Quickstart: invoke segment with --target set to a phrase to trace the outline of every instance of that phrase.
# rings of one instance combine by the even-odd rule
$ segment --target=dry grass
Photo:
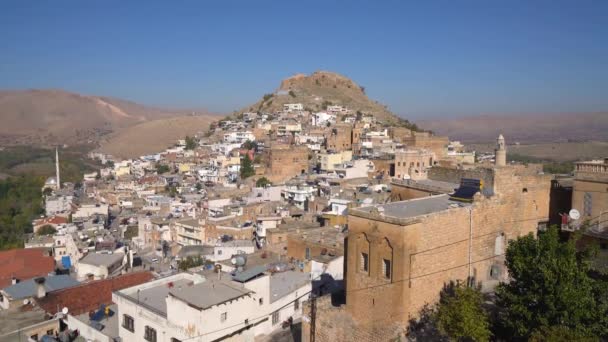
[[[221,117],[213,116],[184,116],[150,121],[138,124],[124,129],[106,138],[101,144],[99,151],[123,158],[132,158],[147,154],[156,153],[164,150],[168,147],[176,143],[177,139],[183,139],[187,135],[193,136],[197,133],[207,130],[211,122],[219,119]]]

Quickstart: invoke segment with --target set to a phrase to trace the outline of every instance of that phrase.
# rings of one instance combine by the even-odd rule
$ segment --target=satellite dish
[[[578,220],[580,218],[580,214],[578,210],[576,209],[571,209],[569,213],[569,217],[573,220]]]
[[[62,313],[65,315],[69,314],[68,313],[68,309],[69,308],[65,307],[62,309]]]
[[[25,305],[29,304],[29,299],[24,299],[23,301],[23,305]]]

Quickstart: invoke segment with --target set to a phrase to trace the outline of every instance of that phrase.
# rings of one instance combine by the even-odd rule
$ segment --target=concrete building
[[[211,274],[207,277],[197,274],[183,273],[149,282],[145,284],[122,290],[113,293],[113,301],[117,303],[121,321],[119,334],[123,341],[212,341],[229,339],[231,341],[252,341],[254,337],[279,329],[284,322],[299,318],[301,314],[301,302],[307,298],[311,290],[309,275],[304,273],[290,271],[269,275],[265,266],[258,266],[239,273],[232,277],[228,274]]]
[[[334,125],[325,136],[326,140],[326,149],[329,150],[338,152],[348,150],[352,150],[352,126],[348,124],[341,124],[343,123]]]
[[[73,196],[55,195],[57,196],[46,196],[45,201],[45,212],[47,216],[52,216],[57,214],[68,213],[72,210]]]
[[[304,107],[302,103],[287,103],[283,105],[283,110],[286,112],[300,111],[304,110]]]
[[[341,151],[343,152],[327,153],[322,153],[318,155],[318,159],[320,163],[320,170],[325,171],[333,171],[337,168],[343,167],[343,164],[352,160],[352,151]]]
[[[79,261],[76,271],[79,280],[96,280],[108,278],[120,271],[127,260],[124,253],[114,253],[110,254],[106,253],[90,253]]]
[[[538,228],[545,229],[547,220],[551,176],[544,175],[539,167],[516,165],[484,170],[492,179],[492,183],[483,183],[484,190],[479,193],[479,181],[477,190],[469,191],[469,199],[457,198],[459,191],[452,197],[446,194],[349,210],[349,225],[346,261],[346,307],[337,308],[316,305],[314,320],[308,314],[304,322],[304,341],[314,332],[316,341],[356,340],[361,341],[383,341],[393,338],[408,325],[409,320],[417,317],[425,304],[436,302],[444,285],[452,281],[468,281],[480,286],[483,291],[489,291],[508,277],[504,263],[507,240],[530,233],[536,234]],[[332,329],[326,328],[330,322],[341,322]],[[468,188],[463,186],[471,181],[464,180],[461,184],[463,191]]]
[[[14,284],[0,290],[0,308],[5,310],[12,309],[23,306],[30,302],[32,298],[41,298],[45,296],[47,292],[59,290],[66,288],[75,286],[80,283],[67,275],[51,275],[44,277],[39,277]]]

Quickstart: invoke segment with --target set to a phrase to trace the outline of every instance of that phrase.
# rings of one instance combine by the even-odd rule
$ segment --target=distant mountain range
[[[241,112],[273,112],[282,109],[285,103],[302,103],[305,109],[313,111],[321,111],[328,105],[340,105],[352,110],[371,114],[381,121],[391,122],[400,120],[386,106],[368,98],[365,92],[365,88],[359,85],[347,77],[333,72],[323,71],[317,71],[310,75],[298,74],[283,80],[277,90],[264,96],[257,102],[241,110]]]
[[[437,134],[449,136],[453,140],[458,140],[470,143],[481,143],[494,141],[499,134],[503,134],[509,143],[519,142],[524,143],[554,142],[567,141],[608,141],[608,112],[600,112],[596,113],[541,114],[515,115],[490,115],[450,118],[431,119],[416,121],[417,124],[425,129],[431,130]]]
[[[192,110],[176,110],[159,108],[138,104],[130,101],[108,97],[83,95],[60,90],[13,90],[0,92],[0,145],[32,145],[41,146],[63,144],[75,145],[84,144],[97,144],[105,137],[111,134],[117,134],[126,129],[148,122],[182,116],[192,116]],[[195,114],[205,116],[211,115],[205,110],[198,110]]]

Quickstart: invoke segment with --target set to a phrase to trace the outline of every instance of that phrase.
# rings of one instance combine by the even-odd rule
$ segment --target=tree
[[[263,178],[259,178],[256,182],[256,186],[259,187],[265,187],[272,184],[271,183],[266,177],[265,177],[261,177]]]
[[[241,145],[241,148],[249,150],[253,150],[257,151],[258,146],[257,142],[248,140]]]
[[[157,163],[156,166],[156,171],[159,175],[160,174],[166,173],[170,171],[170,169],[168,165],[164,164]]]
[[[577,238],[572,238],[566,241],[561,241],[556,227],[552,227],[536,238],[531,234],[517,239],[509,243],[506,255],[506,264],[512,281],[498,285],[496,292],[498,305],[501,309],[499,316],[499,323],[511,339],[525,340],[553,329],[565,330],[577,336],[608,337],[608,293],[605,279],[589,277],[591,253],[587,250],[578,252],[575,245]]]
[[[487,314],[482,307],[483,299],[481,292],[477,289],[465,286],[461,283],[454,284],[452,283],[443,290],[434,315],[436,324],[439,331],[443,334],[456,341],[488,341],[491,335],[489,327],[489,320]]]
[[[193,137],[187,136],[186,135],[185,142],[185,149],[188,150],[192,150],[196,148],[197,146],[197,142]]]
[[[56,233],[57,231],[53,226],[46,224],[48,225],[45,225],[40,228],[39,229],[36,234],[40,236],[47,235],[52,235]]]
[[[245,179],[254,175],[255,173],[252,162],[248,154],[245,154],[241,160],[240,170],[240,174],[242,179]]]
[[[290,90],[289,93],[290,96],[294,98],[296,97],[296,95],[294,91],[292,90]]]
[[[204,264],[205,263],[205,259],[199,256],[188,256],[178,262],[178,269],[182,271],[185,271],[191,268],[200,266]]]

